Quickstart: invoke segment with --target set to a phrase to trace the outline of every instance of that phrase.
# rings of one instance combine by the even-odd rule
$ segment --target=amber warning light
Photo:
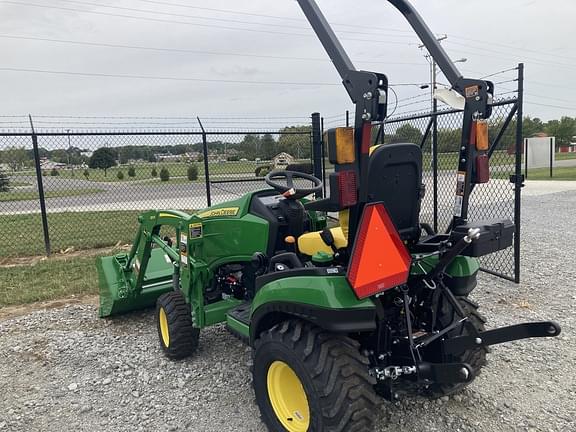
[[[382,202],[365,205],[354,246],[347,276],[348,280],[359,299],[363,299],[406,283],[411,263],[411,258]]]

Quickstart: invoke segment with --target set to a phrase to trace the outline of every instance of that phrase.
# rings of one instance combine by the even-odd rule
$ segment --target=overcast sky
[[[296,124],[315,110],[335,121],[350,104],[336,72],[294,0],[209,1],[191,0],[22,0],[0,1],[0,73],[1,115],[16,114],[98,116],[242,116],[269,117],[272,124],[276,117],[293,117]],[[525,113],[548,120],[565,115],[576,116],[576,85],[573,78],[576,73],[576,2],[572,0],[413,0],[415,5],[435,33],[449,35],[443,46],[453,59],[467,58],[467,62],[458,65],[466,76],[478,77],[514,67],[520,60],[526,64]],[[320,5],[358,68],[386,73],[391,83],[425,83],[429,81],[429,68],[415,36],[401,15],[385,0],[319,0]],[[429,102],[423,97],[400,103],[399,113],[424,108]],[[415,85],[397,87],[398,97],[404,99],[427,93]],[[501,94],[515,90],[515,81],[496,85]],[[491,78],[496,82],[514,79],[515,70]],[[132,77],[67,75],[61,73],[120,75]]]

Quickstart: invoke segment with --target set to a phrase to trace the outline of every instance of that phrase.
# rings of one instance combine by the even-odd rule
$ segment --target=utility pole
[[[433,196],[434,220],[433,227],[436,232],[438,229],[438,215],[437,211],[438,207],[438,121],[436,113],[437,113],[437,100],[435,97],[435,92],[437,85],[437,65],[434,57],[429,54],[431,53],[426,53],[424,56],[430,65],[430,90],[431,112],[432,129],[431,140],[431,167],[433,174]],[[438,44],[442,42],[442,41],[447,39],[447,35],[445,34],[437,37]],[[466,57],[454,61],[454,63],[462,63],[467,61]],[[425,44],[418,47],[421,49],[425,48]]]
[[[70,133],[70,129],[67,129],[67,134],[68,144],[67,155],[68,169],[70,169],[71,167],[70,160],[71,142]],[[73,174],[74,176],[74,172],[72,167],[72,176]]]

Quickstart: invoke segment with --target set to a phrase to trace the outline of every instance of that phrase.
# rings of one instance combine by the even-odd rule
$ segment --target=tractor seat
[[[334,253],[332,248],[324,242],[321,236],[321,231],[309,232],[298,237],[298,250],[303,254],[310,256],[312,256],[319,252],[324,252],[330,254]],[[338,249],[347,247],[348,242],[341,227],[330,228],[331,233],[334,238],[334,246]]]

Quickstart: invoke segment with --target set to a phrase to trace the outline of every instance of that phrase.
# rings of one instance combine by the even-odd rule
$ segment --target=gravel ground
[[[199,350],[193,358],[179,362],[169,361],[160,353],[152,312],[141,312],[111,320],[98,320],[93,304],[76,304],[57,309],[41,310],[27,315],[0,321],[0,387],[4,393],[0,401],[0,431],[117,431],[140,430],[239,431],[263,431],[250,382],[250,351],[220,326],[202,331]],[[519,286],[484,274],[474,296],[481,304],[491,326],[541,319],[555,319],[563,325],[563,334],[554,340],[536,339],[494,347],[483,374],[462,394],[434,402],[419,398],[410,398],[394,404],[383,403],[379,414],[377,430],[382,432],[435,431],[576,431],[576,380],[573,370],[576,359],[573,310],[576,306],[576,269],[572,264],[576,241],[576,231],[572,228],[576,206],[576,191],[525,197],[523,209],[523,282]]]

